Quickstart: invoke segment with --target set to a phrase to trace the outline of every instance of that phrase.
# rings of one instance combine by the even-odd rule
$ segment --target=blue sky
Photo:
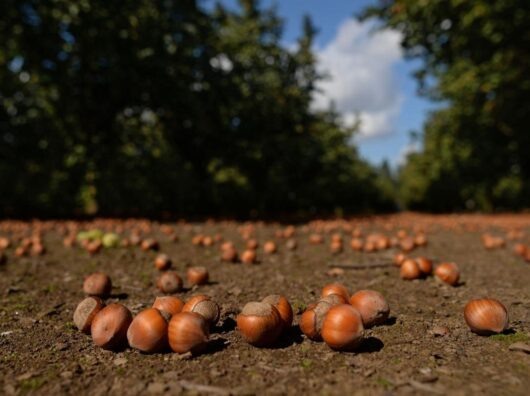
[[[399,35],[394,32],[383,32],[374,36],[372,23],[361,24],[353,19],[354,15],[368,5],[373,4],[375,0],[284,0],[280,1],[262,0],[261,5],[266,6],[276,4],[279,14],[285,19],[284,41],[286,45],[292,45],[300,34],[303,15],[309,14],[320,31],[316,40],[316,50],[320,55],[320,67],[331,75],[332,79],[321,86],[325,93],[316,100],[317,106],[326,106],[332,100],[343,115],[346,123],[356,115],[361,118],[361,135],[355,139],[362,156],[377,165],[386,158],[393,166],[398,163],[405,152],[411,149],[409,133],[412,130],[420,131],[427,112],[433,105],[416,95],[417,85],[411,74],[415,67],[413,62],[403,60],[399,44]],[[237,0],[221,0],[226,6],[233,7],[237,5]]]

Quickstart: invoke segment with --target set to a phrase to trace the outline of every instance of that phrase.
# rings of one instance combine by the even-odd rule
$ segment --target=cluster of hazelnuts
[[[509,319],[507,309],[502,303],[495,299],[485,298],[468,301],[464,309],[464,319],[472,331],[480,335],[487,335],[500,333],[508,328]],[[394,258],[394,264],[400,268],[400,275],[402,279],[409,280],[427,277],[431,275],[433,271],[433,264],[431,260],[424,257],[412,258],[408,258],[402,253],[398,253]],[[457,286],[460,278],[460,271],[457,265],[451,262],[441,263],[434,269],[434,275],[443,282],[452,286]]]
[[[162,351],[168,348],[178,353],[199,352],[206,347],[208,341],[210,328],[216,324],[219,318],[220,310],[218,304],[207,295],[197,295],[191,298],[185,303],[180,299],[174,296],[164,296],[156,298],[151,308],[144,309],[134,317],[128,308],[121,304],[115,303],[105,305],[102,299],[109,295],[112,287],[111,279],[105,274],[101,273],[94,273],[86,278],[83,286],[84,292],[89,295],[78,304],[73,317],[74,323],[80,331],[91,335],[94,343],[101,348],[111,350],[120,350],[128,345],[145,353],[150,353]]]
[[[199,353],[207,346],[210,329],[219,321],[220,311],[218,304],[207,295],[197,295],[185,302],[174,296],[165,296],[156,298],[151,308],[147,308],[133,317],[129,309],[118,303],[113,303],[106,306],[102,299],[110,294],[112,286],[110,278],[105,273],[94,273],[86,278],[83,286],[84,292],[89,295],[78,304],[73,317],[74,323],[80,331],[91,335],[95,345],[107,350],[120,350],[128,345],[145,353],[153,353],[169,349],[178,353]],[[258,302],[247,303],[237,318],[237,327],[246,341],[255,346],[268,346],[275,342],[282,332],[292,326],[293,312],[291,306],[285,297],[277,295],[271,295]]]
[[[235,246],[232,242],[228,241],[225,242],[220,245],[221,257],[221,261],[225,262],[234,263],[239,262],[250,265],[258,262],[257,251],[259,247],[259,243],[256,239],[250,238],[246,241],[245,249],[244,249],[240,256]],[[263,245],[263,252],[268,255],[272,255],[278,252],[277,244],[273,241],[268,240]],[[297,243],[295,239],[287,239],[285,246],[288,250],[295,250],[297,247]]]
[[[159,290],[166,294],[170,294],[180,292],[183,287],[183,281],[176,271],[170,270],[172,262],[168,255],[164,253],[157,255],[154,262],[155,268],[163,272],[158,278],[156,283]],[[204,267],[200,266],[188,267],[186,274],[187,280],[190,286],[196,286],[206,284],[209,280],[209,271]]]
[[[200,353],[208,344],[210,330],[218,322],[220,315],[220,306],[207,295],[195,295],[186,302],[174,296],[157,297],[152,306],[133,316],[129,309],[118,303],[112,303],[106,306],[102,299],[110,294],[112,287],[111,279],[105,274],[98,272],[87,277],[82,288],[88,296],[78,304],[73,317],[74,322],[80,331],[90,335],[97,346],[110,350],[120,350],[128,345],[145,353],[152,353],[169,349],[178,353]],[[320,299],[305,310],[299,321],[300,330],[312,341],[324,341],[331,349],[339,351],[353,351],[359,347],[363,339],[364,329],[386,323],[391,309],[382,294],[373,290],[361,290],[350,296],[346,287],[338,282],[324,286]],[[293,311],[288,299],[281,295],[271,295],[258,302],[248,302],[237,317],[237,327],[242,336],[249,344],[259,347],[272,346],[284,332],[291,327],[293,320]],[[481,335],[500,333],[508,328],[508,313],[503,304],[494,299],[476,299],[468,302],[464,310],[464,318],[471,331]]]
[[[506,240],[517,240],[521,240],[524,235],[521,230],[511,230],[507,235],[506,239],[486,233],[481,236],[482,243],[486,250],[491,250],[503,248],[507,245]],[[527,262],[530,262],[530,249],[528,245],[522,242],[518,242],[513,245],[513,252]]]
[[[302,332],[310,339],[314,341],[324,341],[331,349],[342,351],[352,351],[359,347],[363,338],[364,329],[383,324],[388,318],[390,311],[389,305],[381,293],[373,290],[361,290],[350,296],[346,287],[339,283],[334,283],[325,286],[322,290],[320,300],[308,307],[301,317],[299,325]]]
[[[350,241],[350,246],[353,251],[368,253],[383,251],[395,247],[397,247],[406,252],[410,252],[416,248],[427,244],[427,236],[423,233],[419,233],[414,236],[408,235],[404,230],[400,230],[395,236],[388,236],[382,233],[371,233],[364,236],[361,230],[357,228],[351,232],[352,237]],[[342,252],[344,248],[344,242],[342,233],[335,233],[331,235],[329,249],[332,254],[337,254]],[[313,233],[309,235],[309,245],[318,245],[324,243],[324,237],[318,233]]]
[[[432,275],[433,271],[433,260],[423,257],[411,258],[402,253],[399,253],[394,256],[394,264],[400,268],[400,277],[405,280],[411,280],[425,278]],[[451,262],[446,262],[444,263],[440,263],[434,270],[434,275],[443,282],[453,286],[457,286],[460,278],[460,271],[457,265]]]
[[[91,335],[95,345],[108,350],[120,350],[128,345],[145,353],[159,352],[169,348],[176,353],[199,353],[207,346],[210,328],[219,321],[220,309],[217,303],[205,295],[194,296],[185,303],[175,296],[157,297],[152,306],[138,313],[134,318],[128,308],[118,303],[113,303],[106,306],[102,299],[110,294],[112,286],[110,278],[104,273],[94,273],[86,278],[83,286],[84,292],[89,295],[79,303],[74,313],[74,322],[80,331]],[[369,290],[360,291],[350,297],[345,287],[340,284],[332,284],[323,288],[321,300],[309,307],[303,314],[300,321],[300,330],[313,341],[324,340],[333,350],[348,351],[355,349],[362,340],[364,328],[383,323],[388,318],[389,307],[381,293]],[[291,327],[293,320],[293,311],[288,299],[280,295],[271,295],[258,302],[248,302],[237,317],[237,328],[244,339],[253,346],[262,347],[272,346],[284,332]]]
[[[42,237],[38,234],[35,234],[31,237],[27,237],[21,238],[20,242],[15,249],[14,254],[15,257],[36,256],[41,256],[46,253],[46,249],[43,243]],[[6,260],[5,256],[3,255],[3,251],[11,246],[11,242],[8,238],[4,237],[0,237],[0,255],[3,259],[0,258],[0,261]]]
[[[251,238],[250,234],[245,234],[246,244],[241,256],[234,244],[230,241],[223,241],[223,237],[219,234],[212,236],[200,234],[193,235],[192,244],[199,247],[210,247],[217,243],[222,243],[219,245],[220,255],[220,259],[222,262],[233,263],[241,262],[245,264],[253,264],[257,262],[257,251],[260,243],[255,239]],[[272,241],[267,241],[263,247],[264,252],[268,254],[273,254],[277,252],[276,244]]]

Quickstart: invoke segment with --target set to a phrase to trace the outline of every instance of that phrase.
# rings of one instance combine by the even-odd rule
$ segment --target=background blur
[[[530,110],[530,8],[525,0],[485,1],[446,0],[278,1],[227,0],[217,3],[211,0],[162,1],[124,0],[118,3],[100,0],[3,0],[0,4],[0,216],[139,215],[202,215],[261,216],[285,214],[314,215],[378,212],[406,209],[434,211],[515,210],[530,207],[530,137],[527,121]]]

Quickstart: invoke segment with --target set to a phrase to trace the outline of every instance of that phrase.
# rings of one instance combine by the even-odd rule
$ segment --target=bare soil
[[[212,333],[210,345],[205,353],[197,356],[181,356],[170,352],[148,355],[129,349],[119,352],[105,351],[95,346],[90,337],[77,331],[72,321],[73,310],[83,297],[82,282],[86,275],[97,270],[107,272],[115,284],[110,301],[120,301],[135,313],[150,305],[160,292],[155,288],[156,272],[153,263],[156,252],[145,252],[136,247],[105,249],[93,257],[80,247],[66,248],[62,244],[63,235],[53,230],[65,223],[56,222],[44,227],[43,239],[47,254],[35,257],[14,257],[15,244],[6,250],[7,263],[0,265],[0,394],[54,394],[129,395],[169,393],[198,394],[378,394],[528,395],[530,387],[530,354],[508,348],[515,343],[530,344],[530,265],[512,252],[513,240],[504,248],[486,251],[481,242],[481,233],[488,231],[504,237],[511,228],[523,230],[522,242],[530,242],[530,216],[425,216],[407,215],[357,219],[346,222],[313,223],[296,225],[297,251],[287,251],[284,239],[274,236],[284,225],[256,223],[253,235],[261,242],[274,239],[280,248],[277,254],[267,255],[258,249],[259,264],[253,265],[222,263],[219,259],[219,244],[209,247],[194,246],[191,241],[195,234],[214,235],[218,233],[235,243],[241,254],[244,243],[235,222],[169,223],[180,239],[174,243],[153,223],[149,235],[160,241],[160,250],[172,258],[174,268],[184,276],[187,266],[198,265],[209,268],[211,283],[178,294],[185,299],[198,293],[211,295],[222,308],[221,321]],[[385,296],[391,307],[391,317],[387,324],[367,330],[364,341],[358,351],[349,354],[332,351],[323,343],[312,342],[300,333],[297,324],[304,307],[318,299],[322,286],[331,282],[342,282],[353,292],[360,289],[375,289]],[[395,249],[369,253],[354,252],[349,246],[351,230],[360,226],[364,234],[377,231],[393,236],[400,227],[409,231],[424,229],[429,245],[415,249],[411,256],[423,255],[439,261],[455,261],[461,269],[461,285],[451,288],[432,277],[422,280],[404,281],[399,278],[399,269],[391,264]],[[296,313],[293,327],[274,348],[256,348],[245,343],[235,327],[235,318],[245,303],[278,293],[288,297]],[[504,334],[484,338],[470,332],[463,318],[463,308],[468,300],[485,296],[500,299],[509,310],[511,328]],[[332,256],[329,249],[330,232],[341,232],[345,237],[344,252]],[[361,266],[334,277],[327,273],[335,264]],[[316,230],[325,235],[325,243],[317,246],[308,244],[308,235]],[[15,233],[9,223],[0,223],[0,235],[12,238]],[[448,335],[436,335],[436,326],[448,328]],[[118,222],[127,236],[130,223]],[[36,224],[26,224],[28,234]]]

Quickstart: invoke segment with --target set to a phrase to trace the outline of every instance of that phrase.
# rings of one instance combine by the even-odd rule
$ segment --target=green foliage
[[[366,11],[364,17],[375,16],[381,18],[385,26],[399,30],[403,35],[402,44],[408,56],[422,60],[422,66],[417,72],[421,92],[431,98],[442,102],[440,109],[431,113],[425,125],[422,151],[411,155],[400,173],[401,199],[410,208],[440,211],[470,209],[490,210],[527,207],[530,190],[530,135],[527,131],[527,116],[530,111],[530,75],[527,68],[530,63],[530,10],[525,0],[486,1],[438,0],[385,0]]]
[[[219,5],[212,11],[203,10],[195,1],[165,1],[127,0],[119,2],[57,0],[49,3],[30,0],[7,0],[0,3],[0,142],[0,210],[9,215],[44,215],[101,214],[109,215],[196,214],[264,214],[294,211],[366,210],[392,207],[388,197],[379,193],[376,172],[360,159],[351,144],[352,131],[341,127],[336,113],[310,111],[310,104],[318,78],[312,46],[316,30],[306,17],[296,51],[287,50],[281,43],[282,22],[273,9],[262,9],[257,1],[241,0],[239,10],[228,10]]]

